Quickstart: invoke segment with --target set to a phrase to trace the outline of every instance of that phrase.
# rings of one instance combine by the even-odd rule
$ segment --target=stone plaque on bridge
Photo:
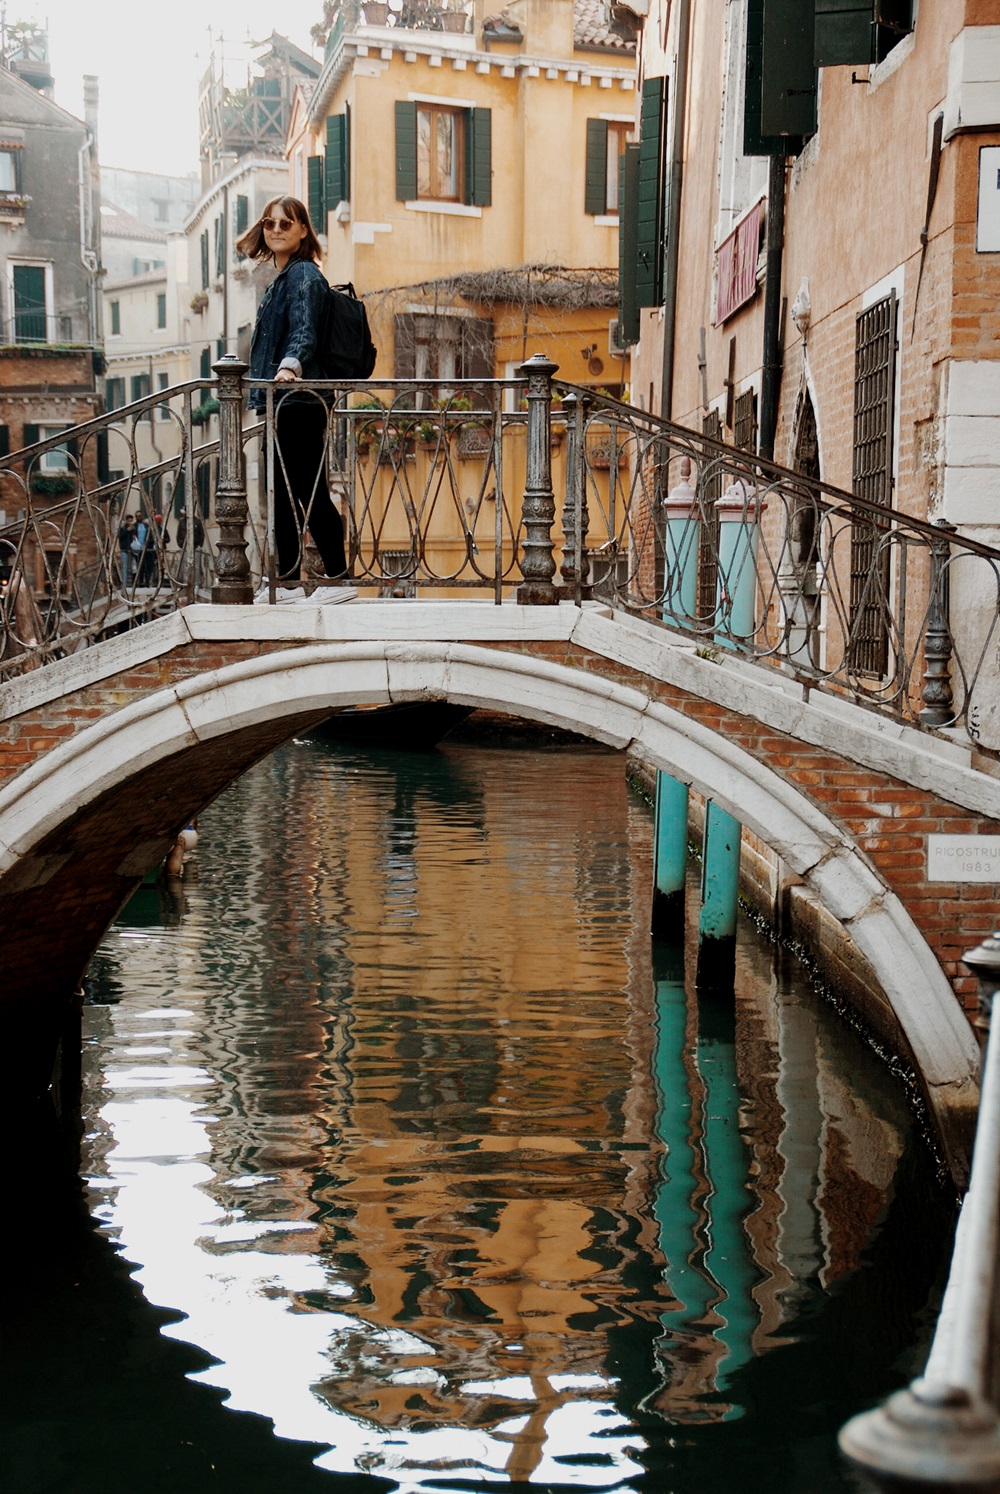
[[[964,836],[958,835],[930,834],[927,838],[927,881],[979,883],[1000,882],[1000,836],[982,835]]]

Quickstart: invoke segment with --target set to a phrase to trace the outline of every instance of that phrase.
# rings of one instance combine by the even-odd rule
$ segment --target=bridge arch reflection
[[[942,968],[903,903],[841,827],[803,792],[732,740],[635,685],[544,656],[487,643],[337,640],[258,651],[244,647],[233,662],[176,672],[171,682],[122,704],[59,742],[0,791],[0,897],[14,896],[21,935],[11,941],[5,1006],[10,1029],[21,1041],[18,1074],[39,1084],[57,1037],[61,1013],[109,922],[142,875],[160,860],[176,830],[242,772],[281,742],[341,706],[419,698],[447,699],[546,722],[635,753],[727,810],[775,851],[849,933],[871,965],[914,1058],[947,1150],[957,1146],[975,1104],[979,1049]],[[48,957],[39,965],[39,939],[44,939]],[[22,1062],[25,1049],[36,1056],[33,1065]],[[53,948],[52,928],[59,928],[59,948]]]

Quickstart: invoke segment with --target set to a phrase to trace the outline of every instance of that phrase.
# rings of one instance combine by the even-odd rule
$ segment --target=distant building
[[[96,376],[102,365],[101,343],[99,178],[96,151],[97,80],[86,79],[87,123],[75,118],[20,76],[0,66],[0,422],[0,449],[7,453],[94,417],[101,405]],[[51,496],[73,458],[69,452],[49,452],[34,475],[35,491]],[[9,482],[0,493],[0,510],[23,506],[23,498]],[[96,469],[83,474],[90,486],[96,477]]]
[[[99,172],[96,145],[97,79],[85,78],[85,123],[68,113],[33,85],[51,87],[46,40],[42,35],[19,71],[0,66],[0,454],[45,441],[99,414],[101,400],[97,381],[104,364],[101,345]],[[0,477],[0,529],[30,508],[36,518],[31,541],[22,552],[21,564],[36,602],[43,603],[57,571],[67,585],[68,572],[58,564],[64,541],[56,510],[77,492],[95,488],[98,478],[98,443],[69,441],[38,456],[18,473]],[[85,571],[97,553],[93,530],[79,529],[70,563]],[[45,564],[49,547],[57,558],[54,567]]]
[[[300,91],[290,133],[291,184],[305,198],[327,245],[325,270],[333,283],[351,281],[366,296],[380,354],[380,376],[447,378],[509,375],[524,358],[543,350],[572,381],[620,390],[628,381],[627,359],[617,342],[618,162],[636,126],[634,42],[610,30],[598,0],[524,0],[515,13],[491,14],[484,0],[445,8],[413,2],[395,10],[374,0],[341,0],[327,9],[330,25],[324,70],[313,89]]]
[[[142,223],[163,233],[182,228],[201,191],[199,174],[194,171],[183,177],[111,167],[101,163],[102,194],[105,201],[115,204],[119,210]]]

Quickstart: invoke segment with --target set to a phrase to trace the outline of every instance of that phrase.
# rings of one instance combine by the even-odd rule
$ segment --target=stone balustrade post
[[[552,528],[556,514],[551,475],[550,427],[551,405],[551,380],[558,366],[541,354],[536,354],[516,369],[518,376],[528,380],[527,465],[523,509],[525,536],[522,547],[521,569],[523,581],[517,590],[517,602],[523,605],[553,605],[559,601],[559,593],[553,581],[556,568],[553,552]]]
[[[253,588],[247,548],[247,527],[249,520],[242,435],[242,417],[245,401],[243,382],[249,366],[235,355],[226,355],[212,366],[218,380],[220,447],[215,502],[215,517],[220,532],[211,600],[217,604],[250,604],[253,600]]]
[[[956,533],[956,526],[944,520],[935,520],[934,525],[937,532],[931,543],[930,595],[924,639],[923,709],[919,712],[919,720],[925,725],[934,727],[951,724],[954,720],[953,697],[950,674],[952,643],[950,628],[950,593],[948,564],[951,536]]]

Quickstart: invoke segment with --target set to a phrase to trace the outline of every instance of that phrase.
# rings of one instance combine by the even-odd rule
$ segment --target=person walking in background
[[[119,527],[118,540],[120,555],[120,569],[122,586],[126,589],[132,586],[136,573],[136,552],[133,547],[137,539],[135,520],[133,514],[125,514]]]
[[[327,406],[315,395],[288,389],[300,379],[321,379],[327,376],[319,357],[319,344],[329,287],[317,265],[322,251],[303,202],[287,195],[269,202],[259,219],[237,243],[237,250],[254,261],[272,260],[278,272],[261,301],[251,341],[250,379],[275,380],[274,486],[276,567],[279,584],[299,587],[306,526],[318,550],[327,578],[341,577],[347,572],[343,522],[330,496],[326,476]],[[249,407],[260,412],[266,408],[266,390],[251,389]]]

